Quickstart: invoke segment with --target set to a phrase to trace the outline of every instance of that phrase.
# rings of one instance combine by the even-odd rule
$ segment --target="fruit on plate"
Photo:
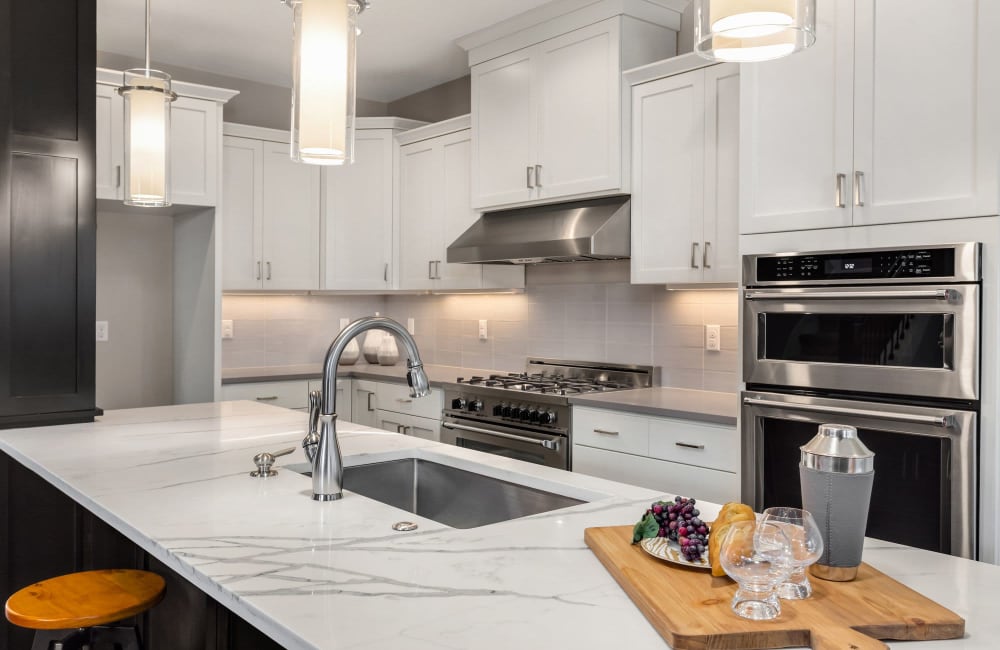
[[[711,563],[711,571],[713,576],[720,577],[726,575],[720,561],[720,548],[725,534],[731,524],[740,521],[755,521],[755,515],[753,511],[748,505],[735,502],[725,503],[711,529],[711,534],[709,544],[709,559]]]
[[[633,529],[633,544],[650,537],[666,537],[679,545],[682,556],[689,561],[697,561],[709,548],[709,531],[708,524],[700,519],[700,513],[693,498],[677,496],[673,501],[658,501],[653,503]]]

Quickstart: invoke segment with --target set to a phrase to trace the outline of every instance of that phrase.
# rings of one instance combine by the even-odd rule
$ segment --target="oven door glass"
[[[744,404],[744,473],[750,466],[749,480],[744,482],[744,498],[758,510],[775,506],[801,507],[801,491],[799,474],[800,448],[815,436],[820,423],[833,422],[855,426],[862,442],[875,453],[875,474],[868,521],[867,536],[939,552],[973,557],[975,538],[975,413],[969,412],[759,393],[745,393]],[[802,400],[802,403],[787,402],[784,406],[774,404],[784,399]],[[831,409],[826,413],[810,410],[816,407]],[[938,418],[945,418],[945,425],[934,424]]]

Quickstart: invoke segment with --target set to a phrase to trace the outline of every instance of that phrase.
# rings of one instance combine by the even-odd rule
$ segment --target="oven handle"
[[[847,415],[915,424],[931,425],[942,428],[954,428],[955,420],[952,415],[938,416],[931,416],[895,413],[862,409],[832,406],[822,406],[807,404],[800,404],[781,401],[744,397],[743,405],[781,408],[792,410],[839,415]]]
[[[534,444],[538,444],[547,449],[557,451],[559,448],[559,441],[555,440],[541,440],[524,436],[520,436],[492,430],[447,422],[442,422],[442,426],[449,429],[455,429],[478,433]]]
[[[807,291],[799,293],[794,293],[778,290],[748,290],[743,294],[746,300],[784,300],[788,301],[803,300],[877,299],[925,299],[950,301],[956,297],[959,293],[952,289],[935,289],[933,290],[917,290],[907,291],[893,290],[847,291],[838,292],[830,291]]]

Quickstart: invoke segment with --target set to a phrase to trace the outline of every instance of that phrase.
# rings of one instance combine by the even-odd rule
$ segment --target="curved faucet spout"
[[[340,359],[349,342],[361,333],[373,329],[382,329],[396,335],[407,351],[407,380],[412,398],[430,395],[429,383],[414,339],[400,323],[386,317],[365,317],[350,323],[333,341],[328,349],[324,363],[321,396],[319,407],[319,439],[315,456],[312,460],[313,499],[323,501],[338,500],[342,493],[343,464],[336,431],[336,375]]]

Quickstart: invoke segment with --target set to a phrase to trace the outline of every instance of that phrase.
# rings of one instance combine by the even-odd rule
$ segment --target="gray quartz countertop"
[[[720,424],[735,426],[737,422],[738,404],[738,394],[731,393],[661,387],[656,387],[600,394],[592,394],[570,398],[573,405],[616,410],[655,416],[698,420]]]
[[[322,364],[306,364],[299,365],[222,369],[222,384],[254,383],[261,382],[321,379],[322,375]],[[379,381],[393,381],[406,383],[406,369],[405,360],[393,366],[385,366],[360,363],[351,366],[341,365],[338,369],[338,378],[367,379]],[[444,383],[454,383],[458,377],[486,376],[497,371],[443,365],[425,364],[425,370],[432,386],[439,386]]]

